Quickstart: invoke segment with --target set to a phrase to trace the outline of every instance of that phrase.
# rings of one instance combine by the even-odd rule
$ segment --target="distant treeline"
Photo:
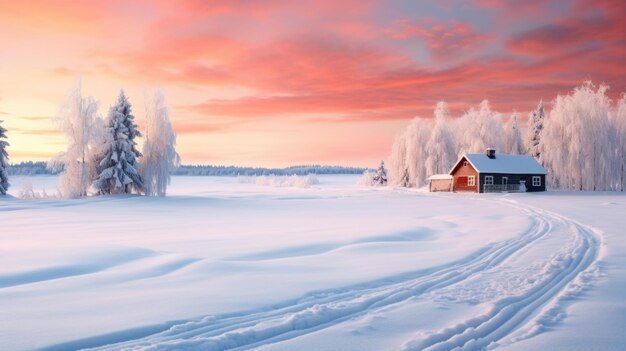
[[[307,165],[287,167],[288,168],[260,168],[248,167],[226,166],[198,165],[181,165],[172,175],[205,176],[235,176],[240,175],[245,176],[268,175],[301,175],[316,174],[320,175],[325,174],[362,174],[366,169],[362,168],[335,166]]]
[[[309,165],[295,166],[284,168],[260,168],[248,167],[226,166],[202,165],[181,165],[172,175],[197,176],[234,176],[241,175],[245,176],[266,175],[299,175],[316,174],[320,175],[325,174],[362,174],[366,169],[364,168],[333,166]],[[48,170],[46,162],[36,162],[28,161],[9,165],[7,170],[9,175],[52,175],[60,173]]]
[[[52,175],[60,173],[61,169],[55,172],[52,171],[47,168],[47,162],[39,162],[27,161],[14,164],[9,164],[7,171],[9,176],[24,175]]]

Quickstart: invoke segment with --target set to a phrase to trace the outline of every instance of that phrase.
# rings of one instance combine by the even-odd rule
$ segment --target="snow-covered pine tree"
[[[7,139],[6,133],[7,131],[1,124],[4,121],[0,120],[0,190],[0,195],[5,195],[10,185],[8,181],[8,175],[7,171],[8,163],[8,154],[5,148],[10,144],[3,139]]]
[[[142,135],[137,129],[131,109],[131,105],[123,90],[121,90],[117,103],[110,108],[106,127],[105,144],[100,148],[101,152],[98,168],[99,174],[93,185],[102,194],[114,194],[135,192],[139,193],[143,192],[143,182],[139,173],[137,158],[142,155],[136,148],[135,138]]]
[[[380,167],[378,168],[376,173],[373,179],[376,185],[386,185],[387,183],[387,172],[384,166],[384,161],[381,161]]]
[[[529,125],[527,131],[526,139],[526,143],[527,153],[537,159],[539,159],[541,155],[540,149],[541,147],[541,139],[544,126],[544,122],[545,114],[543,101],[541,100],[538,105],[536,109],[529,115]]]
[[[143,147],[143,151],[144,155],[142,159],[140,172],[144,183],[145,194],[149,196],[165,196],[167,187],[170,182],[170,173],[180,166],[180,157],[176,151],[176,136],[169,118],[169,112],[162,92],[157,91],[151,100],[147,102],[146,109],[146,120],[145,141]]]

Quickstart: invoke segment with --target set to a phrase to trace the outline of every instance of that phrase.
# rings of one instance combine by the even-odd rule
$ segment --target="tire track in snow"
[[[538,219],[528,232],[519,237],[490,245],[478,253],[458,262],[443,266],[438,268],[401,276],[377,286],[360,285],[352,289],[338,290],[315,294],[281,308],[237,316],[225,317],[208,317],[199,321],[191,321],[173,326],[169,330],[142,339],[116,345],[111,347],[116,349],[163,345],[164,348],[182,343],[218,350],[286,339],[328,326],[375,308],[393,304],[438,288],[448,286],[500,263],[512,253],[548,233],[550,229],[549,223]]]
[[[539,209],[510,204],[510,205],[529,210],[537,215],[566,228],[575,238],[575,246],[568,256],[560,257],[559,263],[563,264],[563,268],[557,271],[538,285],[518,296],[510,296],[496,301],[488,312],[430,335],[423,339],[409,342],[405,344],[404,351],[475,350],[482,350],[490,347],[497,346],[498,342],[508,337],[507,343],[515,342],[532,336],[537,333],[546,314],[554,313],[553,309],[541,309],[550,303],[556,305],[560,299],[566,298],[569,292],[568,286],[574,284],[577,278],[596,269],[599,255],[600,241],[592,229],[566,217]],[[522,335],[512,337],[517,332]]]
[[[576,243],[571,259],[563,270],[559,271],[554,278],[533,288],[521,296],[508,297],[498,301],[488,313],[429,336],[423,340],[413,341],[405,344],[405,350],[481,349],[509,335],[527,322],[548,302],[556,297],[575,278],[595,261],[598,253],[598,241],[586,227],[559,216],[528,207],[506,202],[531,216],[533,224],[527,232],[515,238],[491,244],[478,252],[459,261],[427,270],[410,273],[368,284],[360,284],[350,288],[332,290],[311,294],[301,299],[258,311],[218,316],[208,316],[198,320],[191,320],[170,325],[168,329],[142,338],[124,341],[100,339],[95,350],[163,350],[180,349],[225,350],[229,349],[240,350],[290,339],[328,327],[380,307],[388,306],[430,292],[456,284],[484,271],[498,266],[514,254],[525,250],[536,241],[550,234],[554,225],[568,225],[575,236]]]

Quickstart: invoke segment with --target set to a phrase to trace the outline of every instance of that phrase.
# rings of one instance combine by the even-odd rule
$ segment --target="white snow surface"
[[[318,176],[319,183],[306,188],[260,186],[224,177],[173,177],[168,197],[106,196],[83,199],[21,199],[0,196],[0,350],[73,350],[78,349],[115,350],[475,350],[622,350],[626,342],[626,239],[624,235],[626,196],[621,193],[552,192],[527,194],[468,194],[434,193],[388,187],[360,187],[355,184],[358,176]],[[17,195],[20,183],[31,183],[34,189],[54,193],[56,177],[12,177],[12,195]]]

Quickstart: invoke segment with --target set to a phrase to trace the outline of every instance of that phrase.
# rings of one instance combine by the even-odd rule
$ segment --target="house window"
[[[475,186],[475,176],[468,176],[468,186]]]
[[[541,185],[541,177],[539,176],[533,176],[532,179],[532,185],[535,187],[540,187]]]
[[[485,176],[485,179],[484,184],[487,185],[493,185],[493,176]]]
[[[467,162],[466,160],[463,164],[464,168],[465,167],[467,166]]]

